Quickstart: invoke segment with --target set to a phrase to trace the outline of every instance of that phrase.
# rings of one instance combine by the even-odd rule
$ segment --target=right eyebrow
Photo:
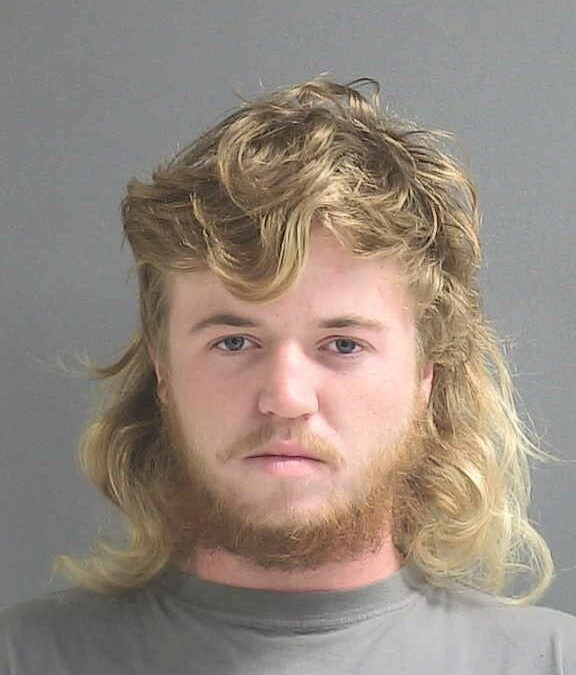
[[[260,324],[248,318],[242,317],[238,315],[227,313],[215,313],[197,322],[191,327],[190,332],[192,334],[200,332],[212,326],[223,326],[246,327],[259,327]]]

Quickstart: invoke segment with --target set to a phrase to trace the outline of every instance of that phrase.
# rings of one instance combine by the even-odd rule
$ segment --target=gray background
[[[381,81],[383,103],[424,125],[454,131],[478,184],[484,216],[486,310],[497,331],[508,341],[517,388],[542,437],[543,446],[566,461],[535,470],[533,518],[548,539],[560,571],[556,583],[540,603],[576,613],[574,383],[576,379],[574,249],[575,21],[573,0],[548,2],[440,0],[409,1],[277,0],[4,0],[0,12],[1,140],[1,364],[0,525],[1,529],[0,604],[8,605],[58,587],[49,574],[51,558],[59,552],[84,553],[109,510],[79,474],[73,459],[78,435],[90,409],[92,386],[79,377],[63,375],[59,362],[72,369],[75,355],[85,352],[101,364],[119,353],[136,323],[135,285],[128,277],[128,247],[122,250],[118,206],[128,178],[141,176],[239,103],[235,90],[247,96],[327,72],[341,82],[368,75]]]

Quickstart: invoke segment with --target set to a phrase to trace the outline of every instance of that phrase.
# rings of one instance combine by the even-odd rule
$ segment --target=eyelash
[[[356,340],[345,337],[339,337],[330,339],[329,343],[341,340],[353,343],[356,345],[362,347],[360,351],[348,354],[346,354],[335,352],[330,352],[336,355],[349,359],[359,356],[365,349],[364,345]],[[211,349],[215,349],[220,352],[226,354],[237,354],[246,351],[245,349],[235,350],[230,351],[228,350],[217,349],[218,345],[232,338],[240,338],[251,341],[251,338],[241,335],[231,335],[220,339],[216,342],[212,344]]]

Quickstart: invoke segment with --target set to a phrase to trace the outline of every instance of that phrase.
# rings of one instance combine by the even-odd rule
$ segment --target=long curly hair
[[[393,519],[394,543],[406,562],[415,564],[433,586],[454,588],[461,585],[492,594],[507,604],[528,604],[543,595],[555,571],[548,545],[529,522],[530,460],[554,459],[533,443],[518,415],[510,375],[500,344],[483,317],[476,277],[480,265],[479,218],[475,188],[463,166],[445,148],[449,134],[424,129],[380,109],[378,82],[366,77],[343,86],[321,77],[247,101],[153,172],[151,182],[130,181],[121,208],[125,236],[133,251],[139,286],[140,323],[122,357],[106,367],[90,367],[90,376],[105,384],[106,402],[85,428],[80,446],[81,466],[90,480],[123,513],[128,535],[120,545],[101,537],[86,559],[58,556],[53,569],[83,587],[104,593],[144,586],[172,560],[176,546],[174,500],[183,470],[164,434],[156,376],[149,347],[162,359],[166,354],[166,330],[169,301],[168,282],[171,271],[211,270],[232,293],[245,301],[262,302],[278,298],[292,286],[308,255],[312,223],[320,221],[358,258],[392,257],[401,263],[416,301],[419,356],[435,366],[428,412],[425,458],[416,471],[405,477],[403,510]],[[520,572],[530,574],[529,590],[519,596],[504,593]],[[370,97],[358,91],[363,84],[374,87]]]

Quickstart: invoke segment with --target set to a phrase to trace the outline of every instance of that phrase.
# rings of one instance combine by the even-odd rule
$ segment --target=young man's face
[[[296,285],[280,299],[264,304],[244,302],[231,295],[211,272],[176,275],[173,281],[168,329],[168,381],[164,390],[165,412],[173,442],[188,462],[190,518],[205,545],[227,549],[264,566],[294,568],[318,564],[375,544],[385,531],[391,471],[417,413],[428,401],[432,377],[431,366],[418,371],[414,315],[411,298],[401,282],[399,271],[391,262],[356,260],[326,230],[314,230],[310,257]],[[196,324],[216,314],[236,315],[252,322],[253,326],[213,325],[195,330]],[[358,325],[331,327],[321,325],[343,316],[372,323],[374,327]],[[270,458],[269,454],[290,452],[277,441],[291,440],[293,452],[316,459]]]

